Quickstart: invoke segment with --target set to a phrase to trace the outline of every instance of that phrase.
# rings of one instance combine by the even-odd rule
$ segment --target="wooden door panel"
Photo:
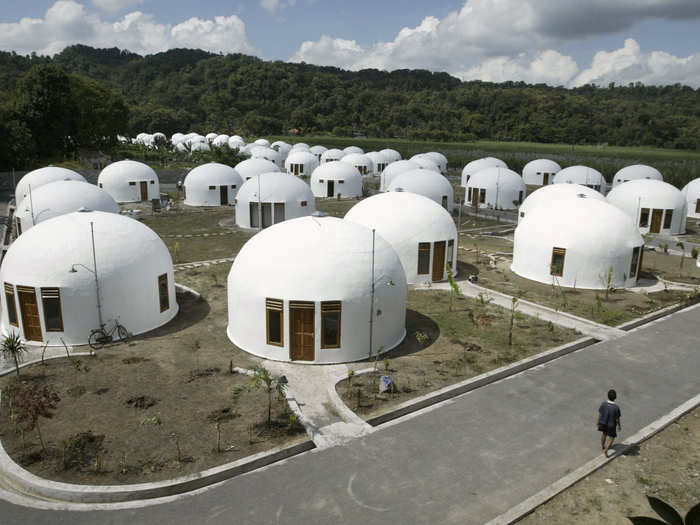
[[[653,209],[652,216],[650,232],[653,233],[660,233],[662,220],[663,210],[657,209]]]
[[[21,316],[25,339],[39,342],[43,341],[37,300],[35,290],[30,288],[24,288],[18,287],[18,292]]]
[[[141,201],[147,201],[148,199],[148,183],[149,182],[145,181],[140,182]]]
[[[223,205],[227,205],[229,204],[228,199],[228,187],[223,185],[221,186],[220,187],[220,204]]]
[[[315,325],[314,320],[315,314],[314,303],[298,302],[296,306],[290,303],[290,316],[291,320],[290,325],[290,360],[314,361],[315,357],[314,346],[315,348]]]
[[[334,181],[330,180],[328,180],[327,183],[327,197],[333,197],[334,195]]]
[[[445,253],[446,241],[440,241],[434,243],[433,256],[432,281],[442,281],[445,265]]]
[[[477,188],[472,188],[472,206],[474,207],[478,207],[479,201],[479,189]]]

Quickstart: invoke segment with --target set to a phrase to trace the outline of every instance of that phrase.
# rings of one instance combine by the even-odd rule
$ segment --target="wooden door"
[[[268,227],[272,225],[272,208],[271,203],[262,203],[262,228]]]
[[[285,220],[285,203],[274,203],[274,224],[277,224]]]
[[[471,202],[473,207],[478,207],[479,201],[479,189],[477,188],[472,188],[472,202]]]
[[[543,185],[548,185],[549,183],[549,173],[543,173]]]
[[[446,241],[434,242],[433,256],[432,281],[442,281],[445,267],[445,255]]]
[[[334,181],[332,180],[328,180],[327,183],[327,197],[333,197],[334,195]]]
[[[315,325],[314,321],[315,313],[315,307],[313,302],[292,301],[289,306],[290,312],[290,360],[314,361],[315,357],[314,347],[315,345]]]
[[[43,341],[42,336],[40,320],[35,289],[31,288],[17,286],[20,308],[25,339],[39,342]]]
[[[653,209],[652,213],[652,217],[650,231],[652,233],[660,233],[663,213],[663,210],[659,209]]]
[[[140,182],[140,186],[141,198],[140,196],[141,201],[147,201],[148,199],[148,181],[142,181]]]
[[[700,199],[697,199],[696,203],[695,212],[696,213],[700,213]]]
[[[224,185],[223,185],[221,186],[220,187],[220,204],[223,205],[227,205],[229,204],[228,197],[228,187]]]

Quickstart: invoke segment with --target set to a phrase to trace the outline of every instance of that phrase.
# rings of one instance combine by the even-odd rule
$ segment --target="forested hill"
[[[347,72],[336,68],[267,61],[239,54],[221,56],[197,50],[178,49],[144,57],[126,51],[73,46],[52,58],[0,53],[0,89],[5,115],[21,95],[21,81],[33,66],[56,65],[68,75],[91,78],[116,96],[110,103],[125,105],[114,126],[131,135],[139,132],[214,131],[252,135],[281,134],[294,127],[304,133],[331,133],[344,136],[356,134],[380,137],[423,138],[437,140],[466,140],[483,139],[584,144],[644,145],[683,149],[700,149],[700,91],[681,85],[654,87],[640,85],[599,87],[587,86],[574,89],[510,82],[498,84],[475,81],[465,83],[447,74],[416,70]]]

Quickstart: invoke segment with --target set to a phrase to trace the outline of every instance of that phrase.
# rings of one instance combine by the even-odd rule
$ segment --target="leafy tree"
[[[268,427],[271,426],[272,420],[271,416],[272,398],[274,392],[281,397],[286,394],[287,387],[287,383],[282,381],[279,376],[273,376],[270,371],[263,366],[259,364],[252,367],[253,374],[250,385],[254,389],[262,389],[266,392],[268,399],[267,422]]]
[[[45,446],[41,432],[39,421],[40,417],[50,418],[53,417],[53,412],[57,407],[60,398],[58,394],[54,389],[52,385],[41,385],[37,383],[31,383],[20,391],[18,404],[20,420],[24,422],[26,431],[37,430],[42,449],[45,450]]]
[[[13,332],[6,336],[0,347],[0,351],[2,354],[4,359],[9,360],[10,358],[14,360],[17,377],[20,373],[19,364],[23,361],[24,355],[27,351],[27,349],[20,337],[16,332]]]

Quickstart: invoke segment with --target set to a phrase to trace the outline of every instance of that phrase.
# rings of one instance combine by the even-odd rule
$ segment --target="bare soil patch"
[[[453,309],[449,310],[450,292],[435,290],[410,290],[408,298],[407,337],[401,345],[380,357],[376,363],[377,373],[360,375],[341,381],[336,387],[338,393],[350,408],[366,419],[389,411],[398,404],[493,369],[577,339],[581,334],[514,312],[512,345],[508,344],[511,313],[495,305],[464,297],[453,299]],[[396,390],[379,394],[380,375],[389,376],[396,386]],[[366,363],[354,368],[367,368]]]
[[[689,256],[690,250],[686,250],[687,255],[683,260],[683,264],[681,267],[681,257],[679,256],[661,252],[645,251],[643,261],[644,269],[644,273],[658,276],[666,280],[676,282],[687,283],[693,285],[700,286],[700,268],[696,265],[697,261]],[[674,245],[671,249],[678,250]]]
[[[573,523],[584,525],[597,525],[603,523],[613,525],[629,525],[628,516],[638,516],[659,517],[649,506],[646,495],[654,496],[670,504],[683,516],[700,500],[700,408],[696,408],[633,451],[616,459],[543,505],[519,522],[525,525],[546,523],[554,525],[567,525]]]

